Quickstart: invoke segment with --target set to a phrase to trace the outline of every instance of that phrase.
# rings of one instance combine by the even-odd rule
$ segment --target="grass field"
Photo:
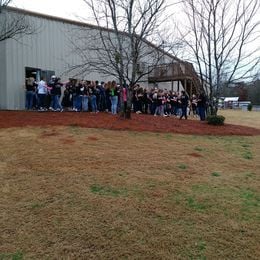
[[[227,109],[223,110],[219,110],[218,114],[222,115],[226,117],[226,121],[224,122],[237,125],[249,126],[253,126],[255,128],[256,128],[260,129],[260,112],[258,111],[245,111],[230,109]]]
[[[0,129],[0,259],[195,259],[260,259],[259,243],[260,239],[260,137],[175,135],[167,133],[132,132],[82,128],[72,125],[67,127],[31,128],[18,128]],[[260,114],[251,114],[233,111],[220,111],[227,118],[226,122],[240,124],[245,123],[259,127],[257,119]]]

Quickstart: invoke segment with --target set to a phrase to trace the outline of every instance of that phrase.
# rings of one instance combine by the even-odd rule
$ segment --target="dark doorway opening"
[[[48,83],[50,80],[52,75],[55,75],[55,71],[49,70],[44,70],[37,68],[29,67],[25,67],[25,78],[28,78],[33,77],[36,81],[40,81],[41,77],[43,77]]]
[[[32,77],[37,81],[39,81],[41,76],[41,70],[39,68],[25,67],[25,78],[29,78]]]

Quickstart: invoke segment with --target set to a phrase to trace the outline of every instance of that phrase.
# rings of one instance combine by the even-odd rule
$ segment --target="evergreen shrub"
[[[253,106],[252,106],[251,102],[249,105],[248,103],[247,109],[248,111],[252,111]]]
[[[211,115],[206,117],[208,118],[206,119],[208,123],[208,124],[213,125],[224,125],[225,117],[221,115]]]

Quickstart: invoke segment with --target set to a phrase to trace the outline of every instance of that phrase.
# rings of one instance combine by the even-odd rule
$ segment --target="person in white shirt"
[[[38,84],[37,91],[38,89],[38,100],[39,104],[38,105],[40,111],[41,109],[41,111],[46,109],[45,103],[45,99],[47,92],[48,91],[46,82],[42,76],[41,79],[39,83]]]

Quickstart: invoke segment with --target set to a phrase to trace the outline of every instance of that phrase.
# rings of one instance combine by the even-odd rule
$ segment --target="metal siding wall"
[[[2,65],[6,68],[7,73],[6,88],[6,95],[2,98],[6,101],[1,103],[1,109],[24,109],[25,105],[25,91],[23,87],[25,80],[25,67],[30,67],[39,68],[43,70],[47,70],[62,71],[63,67],[59,57],[63,48],[62,44],[65,40],[66,36],[60,32],[59,23],[54,21],[35,17],[28,17],[38,30],[37,34],[22,37],[19,41],[10,40],[6,41],[7,45],[6,52],[7,59],[6,66]]]
[[[66,80],[70,77],[74,77],[72,73],[64,73],[67,69],[67,64],[74,65],[82,63],[80,57],[74,54],[72,46],[70,41],[73,39],[73,35],[78,34],[82,35],[87,33],[96,34],[95,29],[88,31],[80,30],[75,30],[75,28],[81,29],[83,28],[66,22],[49,19],[36,16],[27,16],[39,31],[35,34],[22,37],[19,41],[9,40],[7,42],[5,51],[7,59],[5,64],[0,64],[5,68],[0,72],[3,76],[6,70],[6,91],[3,78],[0,79],[1,84],[0,88],[1,92],[0,102],[0,108],[5,109],[24,109],[25,105],[25,91],[23,87],[25,80],[25,67],[39,68],[43,70],[54,70],[57,76],[62,76],[62,80]],[[89,73],[86,78],[89,80],[94,80],[105,81],[113,79],[98,73]],[[1,61],[4,53],[0,53]]]
[[[6,100],[7,95],[7,91],[6,84],[7,86],[6,79],[6,42],[2,42],[4,41],[0,42],[0,79],[0,109],[4,109],[7,107],[6,104],[7,98]]]
[[[6,42],[7,46],[6,51],[7,60],[6,65],[6,71],[7,79],[6,77],[7,87],[7,96],[6,101],[7,109],[15,109],[16,107],[15,100],[17,96],[17,92],[19,91],[19,84],[17,81],[17,79],[19,72],[17,69],[17,61],[16,63],[17,57],[17,49],[16,42],[13,40],[7,40]]]

